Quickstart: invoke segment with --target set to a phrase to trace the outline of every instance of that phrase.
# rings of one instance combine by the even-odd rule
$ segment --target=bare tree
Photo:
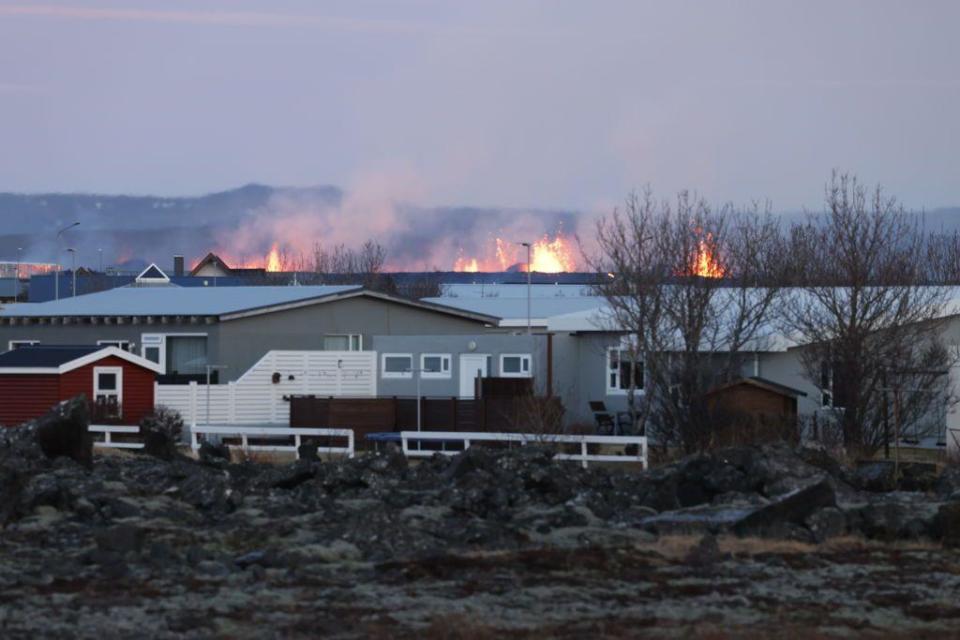
[[[944,401],[946,370],[955,359],[940,338],[948,289],[930,282],[943,274],[942,255],[924,232],[919,217],[905,212],[894,198],[886,196],[881,188],[867,189],[852,176],[835,172],[826,188],[826,208],[823,214],[811,216],[807,223],[793,229],[790,236],[792,266],[802,286],[794,288],[783,306],[782,329],[802,344],[801,361],[806,377],[822,390],[822,404],[840,430],[845,448],[870,453],[891,440],[891,424],[915,424],[925,415],[943,410],[935,405]]]
[[[743,350],[759,339],[768,323],[768,313],[779,292],[775,285],[758,286],[773,260],[767,253],[776,246],[780,230],[769,212],[758,208],[738,213],[728,206],[714,209],[704,199],[682,191],[673,203],[656,203],[648,189],[643,195],[630,195],[624,209],[597,223],[598,255],[585,260],[602,275],[595,291],[606,299],[608,311],[604,327],[628,335],[623,344],[630,362],[622,375],[629,377],[628,404],[634,422],[657,436],[659,442],[692,450],[706,447],[712,428],[705,393],[719,382],[741,375]],[[637,380],[643,379],[643,402],[637,402]]]
[[[584,251],[584,262],[597,272],[598,276],[594,291],[605,298],[607,306],[605,316],[599,320],[606,329],[627,334],[629,338],[623,342],[628,361],[607,363],[611,369],[621,369],[621,379],[626,379],[627,400],[631,421],[641,432],[645,432],[653,404],[648,402],[638,403],[638,368],[642,367],[644,375],[648,375],[654,362],[650,356],[663,344],[662,333],[668,330],[664,325],[665,316],[663,286],[671,276],[662,258],[662,245],[659,241],[658,227],[660,210],[648,188],[642,194],[630,193],[623,209],[615,209],[609,218],[599,219],[596,228],[597,255],[589,255]]]
[[[314,251],[313,270],[319,282],[329,284],[359,284],[368,289],[393,294],[397,292],[396,285],[392,277],[384,271],[387,254],[386,249],[376,241],[368,240],[357,251],[342,244],[335,245],[332,249],[328,249],[319,244],[315,244]]]

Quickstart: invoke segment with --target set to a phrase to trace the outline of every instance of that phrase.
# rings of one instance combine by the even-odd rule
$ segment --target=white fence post
[[[189,394],[190,420],[192,425],[196,426],[198,422],[197,411],[198,404],[197,399],[197,392],[198,386],[196,381],[191,381],[188,386]]]

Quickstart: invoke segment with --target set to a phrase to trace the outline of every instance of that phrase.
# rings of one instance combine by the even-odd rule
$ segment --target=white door
[[[489,376],[488,367],[489,356],[485,354],[462,354],[460,357],[460,368],[459,372],[460,390],[460,398],[475,398],[475,377],[485,377]]]

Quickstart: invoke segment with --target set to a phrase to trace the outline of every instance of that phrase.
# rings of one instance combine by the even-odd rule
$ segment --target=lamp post
[[[71,297],[76,297],[76,286],[77,282],[76,273],[76,248],[68,248],[67,250],[71,255],[71,270],[72,276]]]
[[[439,371],[433,369],[413,368],[405,370],[415,376],[417,382],[416,386],[417,418],[417,430],[418,432],[422,431],[422,414],[421,410],[422,398],[421,382],[423,373],[435,373]]]
[[[103,250],[101,247],[99,250],[98,248],[99,261],[98,272],[102,274],[103,272]]]
[[[18,247],[17,251],[17,255],[16,270],[14,280],[14,294],[13,301],[16,302],[19,294],[20,278],[20,271],[22,251],[22,247]]]
[[[60,266],[59,253],[58,252],[57,260],[57,268],[55,274],[55,300],[59,300],[59,286]],[[81,223],[77,221],[59,230],[56,235],[56,239],[58,251],[60,250],[60,240],[63,233],[72,228],[77,226]]]
[[[527,259],[526,263],[527,281],[527,334],[532,335],[531,320],[531,251],[532,245],[528,242],[520,242],[519,244],[527,249]]]

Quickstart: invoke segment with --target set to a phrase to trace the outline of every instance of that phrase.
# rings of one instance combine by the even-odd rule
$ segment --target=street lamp
[[[519,242],[519,244],[527,249],[527,260],[526,264],[527,280],[527,334],[532,335],[531,322],[531,251],[532,245],[528,242]]]
[[[57,268],[55,274],[55,300],[59,300],[59,287],[60,265],[59,254],[58,252],[57,261]],[[77,226],[81,223],[77,221],[59,230],[56,235],[56,240],[58,251],[60,250],[60,240],[63,233],[72,228]]]
[[[99,263],[98,272],[102,274],[103,272],[103,250],[101,247],[99,250],[98,248],[99,259]]]
[[[77,282],[76,273],[76,248],[68,248],[67,250],[71,255],[72,288],[71,297],[76,297],[76,286]]]
[[[16,271],[14,279],[14,294],[13,301],[16,302],[19,294],[20,282],[20,269],[21,263],[22,247],[18,247],[17,252],[17,256]]]

